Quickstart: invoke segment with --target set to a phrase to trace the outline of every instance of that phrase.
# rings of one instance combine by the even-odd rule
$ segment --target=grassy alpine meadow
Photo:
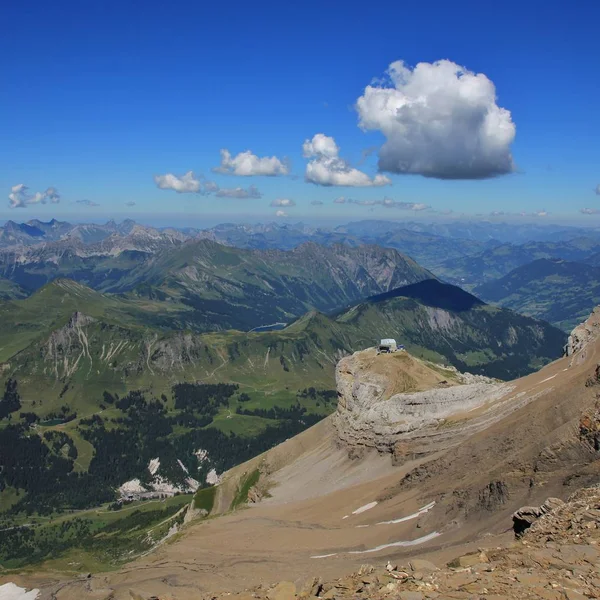
[[[166,499],[134,502],[118,508],[109,504],[89,510],[66,512],[43,516],[33,514],[23,518],[12,520],[9,525],[0,520],[0,565],[4,571],[27,568],[44,568],[76,572],[111,570],[152,548],[156,543],[166,538],[173,525],[182,523],[184,515],[192,499],[191,494],[183,494]]]

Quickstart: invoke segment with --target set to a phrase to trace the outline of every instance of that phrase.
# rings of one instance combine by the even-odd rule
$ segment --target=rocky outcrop
[[[523,507],[513,513],[513,529],[517,537],[521,536],[535,521],[544,515],[564,504],[564,502],[557,498],[548,498],[541,506],[537,507],[529,506]]]
[[[47,341],[42,348],[41,354],[44,359],[52,363],[52,372],[57,379],[70,377],[77,369],[81,360],[90,357],[90,350],[85,328],[97,320],[77,311],[71,317],[66,325],[52,332]]]
[[[438,448],[440,444],[447,446],[452,443],[453,433],[445,426],[449,420],[460,415],[466,415],[504,395],[509,387],[486,377],[460,374],[455,369],[441,368],[421,361],[404,352],[391,355],[376,356],[373,349],[355,353],[339,361],[336,371],[336,379],[338,394],[338,408],[333,420],[339,440],[351,449],[370,447],[383,452],[391,452],[398,458],[411,454],[421,454]],[[428,447],[427,436],[432,443]]]
[[[580,440],[587,444],[596,452],[600,452],[600,401],[597,401],[591,410],[581,418],[579,425],[579,436]]]
[[[600,306],[596,306],[587,320],[576,327],[569,336],[565,349],[565,355],[570,356],[577,355],[576,359],[578,363],[582,362],[585,358],[585,348],[590,344],[597,340],[600,336]]]

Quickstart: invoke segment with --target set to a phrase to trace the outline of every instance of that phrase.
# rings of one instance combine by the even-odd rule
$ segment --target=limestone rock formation
[[[434,365],[418,359],[405,352],[378,356],[373,349],[355,353],[339,361],[336,371],[336,378],[338,393],[338,408],[333,421],[339,438],[353,452],[362,447],[371,447],[383,452],[392,452],[396,458],[433,451],[439,442],[447,446],[452,444],[452,435],[442,429],[448,419],[469,413],[499,398],[508,391],[508,386],[485,377],[459,373],[455,369]],[[410,443],[414,440],[425,441],[425,431],[434,434],[430,436],[431,445],[430,449]]]
[[[576,327],[569,336],[565,349],[565,356],[572,356],[578,354],[578,362],[582,362],[585,357],[585,352],[580,352],[600,337],[600,306],[596,306],[587,320]]]

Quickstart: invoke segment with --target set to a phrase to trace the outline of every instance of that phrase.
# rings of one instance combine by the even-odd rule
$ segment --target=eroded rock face
[[[338,394],[338,408],[334,418],[334,423],[339,439],[353,450],[359,447],[371,447],[383,452],[392,452],[397,459],[415,453],[415,447],[409,443],[412,439],[426,435],[426,431],[439,433],[448,419],[462,414],[466,415],[480,407],[501,397],[507,390],[506,386],[483,376],[463,375],[452,369],[439,369],[406,354],[375,356],[374,350],[365,350],[354,354],[339,361],[336,371],[336,379]],[[437,438],[448,444],[448,431],[441,431],[442,435],[433,435],[432,439]],[[416,390],[397,393],[398,389]]]
[[[585,357],[585,348],[600,337],[600,306],[596,306],[587,320],[576,327],[569,336],[565,349],[565,356],[571,356],[579,353],[577,362],[581,362]]]
[[[537,507],[530,506],[522,507],[513,514],[513,529],[517,537],[519,537],[536,521],[542,516],[563,505],[564,503],[561,499],[550,497],[541,506]]]

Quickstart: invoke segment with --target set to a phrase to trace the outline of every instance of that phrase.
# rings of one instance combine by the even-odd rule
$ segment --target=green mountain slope
[[[59,244],[30,250],[17,260],[12,254],[0,254],[0,275],[9,278],[31,292],[56,278],[67,277],[102,292],[126,294],[135,299],[168,300],[173,305],[181,305],[177,315],[170,314],[172,327],[189,328],[199,331],[235,329],[247,330],[276,322],[289,322],[311,309],[330,311],[377,293],[433,277],[431,273],[395,250],[370,246],[350,247],[338,245],[323,247],[313,243],[306,243],[290,251],[270,250],[243,250],[221,245],[209,240],[196,240],[171,246],[154,254],[129,251],[116,255],[85,255],[86,248],[63,247]]]
[[[57,279],[26,298],[16,301],[0,301],[0,362],[7,360],[16,353],[36,341],[40,342],[54,330],[65,325],[75,312],[79,312],[95,318],[104,318],[111,322],[131,327],[173,328],[178,322],[185,323],[191,310],[186,306],[159,302],[148,299],[131,299],[103,294],[68,279]]]
[[[534,261],[542,259],[563,259],[571,261],[582,261],[600,248],[597,238],[579,237],[568,241],[547,242],[533,241],[518,245],[505,243],[469,256],[447,259],[433,269],[436,275],[449,282],[459,285],[472,292],[475,287],[505,276],[511,271]]]
[[[585,319],[590,312],[600,301],[600,269],[590,265],[562,260],[541,259],[518,268],[498,280],[477,287],[474,291],[477,295],[485,300],[530,316],[548,321],[568,332]]]
[[[206,328],[226,329],[231,328],[247,329],[279,321],[288,322],[311,309],[328,311],[380,292],[433,277],[431,273],[395,250],[369,246],[353,248],[339,245],[325,247],[309,242],[289,251],[272,250],[252,251],[223,246],[207,239],[188,243],[168,253],[161,253],[131,272],[130,276],[107,290],[114,292],[132,292],[140,296],[168,298],[193,307],[198,321]]]
[[[47,411],[52,412],[67,400],[76,409],[93,396],[98,402],[104,390],[125,393],[132,389],[150,389],[159,394],[167,392],[173,384],[181,381],[230,382],[251,388],[260,394],[290,391],[291,396],[307,385],[332,388],[333,384],[333,366],[343,354],[374,345],[381,337],[395,337],[413,353],[440,362],[453,364],[461,369],[507,379],[527,373],[559,355],[565,340],[563,333],[545,323],[485,304],[461,289],[435,280],[428,280],[377,295],[330,316],[314,311],[308,313],[283,330],[258,333],[231,331],[207,333],[159,329],[152,318],[170,303],[154,301],[137,302],[99,293],[72,282],[62,280],[48,285],[30,298],[1,305],[2,339],[8,341],[1,351],[4,376],[21,380],[22,397],[34,399],[40,389],[48,390]]]
[[[14,299],[18,299],[26,297],[26,293],[20,286],[9,280],[4,278],[0,277],[0,300]]]
[[[539,321],[502,309],[487,305],[460,288],[433,279],[385,293],[361,303],[338,316],[336,322],[351,330],[353,343],[366,345],[376,332],[377,337],[394,337],[412,353],[434,361],[452,364],[461,370],[506,379],[518,377],[538,368],[543,364],[560,356],[567,336],[544,321]]]
[[[217,474],[296,434],[333,411],[336,405],[334,370],[337,360],[350,352],[374,345],[382,337],[392,336],[418,356],[475,372],[506,378],[525,373],[560,355],[566,335],[548,324],[487,305],[461,289],[431,279],[377,295],[330,316],[311,310],[283,330],[259,333],[235,331],[201,333],[157,328],[148,317],[170,306],[170,302],[125,299],[97,292],[71,281],[60,280],[45,287],[28,299],[2,303],[2,340],[11,339],[12,348],[5,345],[0,366],[0,523],[8,527],[31,520],[30,512],[42,514],[89,507],[114,501],[123,482],[137,480],[148,486],[153,481],[148,464],[160,460],[159,478],[184,491],[206,484],[213,469]]]

